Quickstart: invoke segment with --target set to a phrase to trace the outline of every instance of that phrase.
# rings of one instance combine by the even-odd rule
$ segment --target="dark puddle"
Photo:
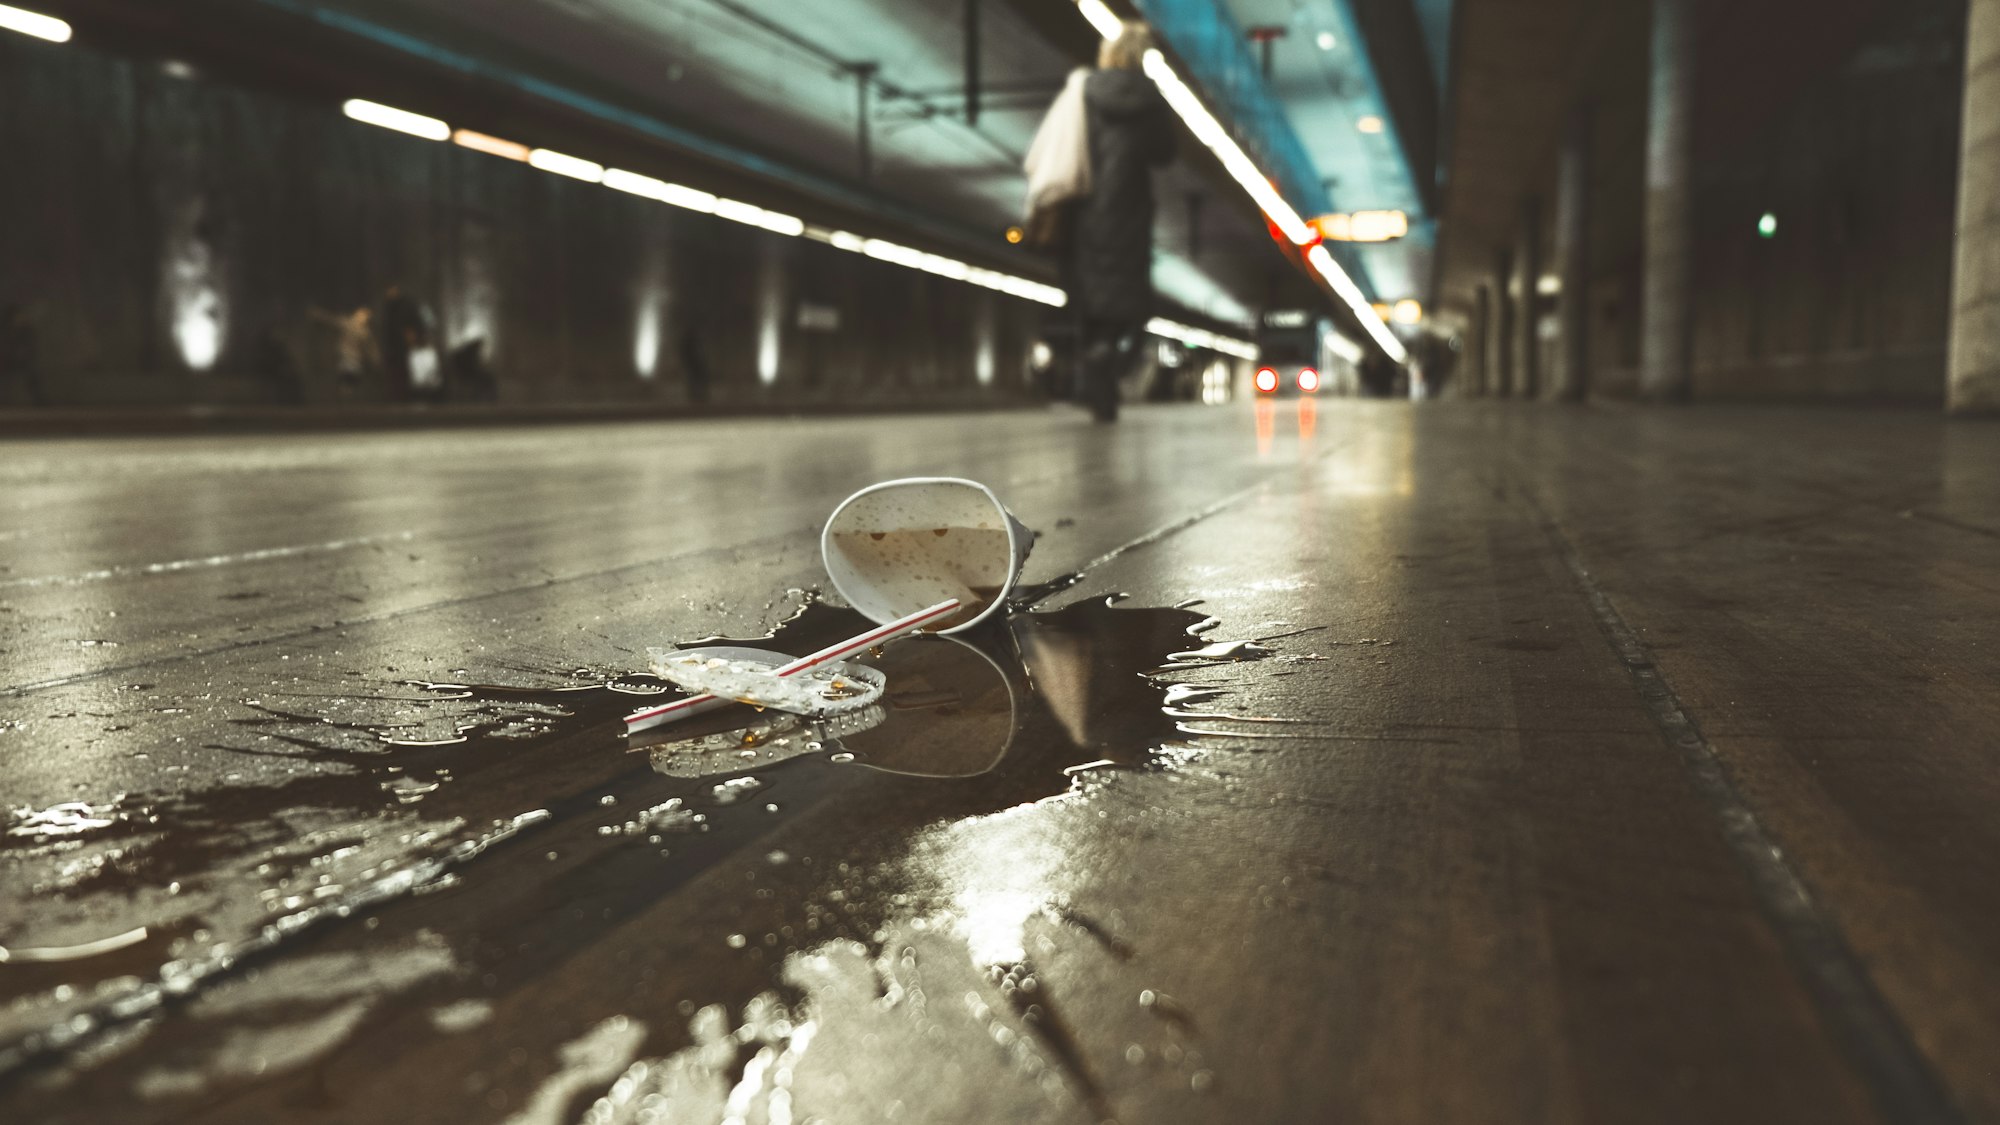
[[[443,938],[466,973],[454,983],[421,987],[378,1009],[335,1055],[384,1041],[435,1036],[422,1011],[458,998],[501,999],[572,959],[627,939],[621,928],[720,865],[765,856],[755,909],[771,912],[762,943],[731,957],[712,926],[682,925],[661,940],[698,951],[660,972],[678,980],[681,994],[732,995],[736,1007],[774,988],[770,966],[787,951],[842,937],[873,947],[897,907],[895,888],[850,884],[829,907],[815,900],[830,882],[889,860],[926,826],[1000,811],[1067,791],[1080,765],[1140,766],[1181,735],[1180,717],[1231,718],[1192,710],[1213,687],[1169,695],[1155,673],[1260,658],[1271,651],[1250,641],[1195,644],[1209,619],[1187,608],[1122,608],[1105,599],[994,620],[975,633],[903,640],[872,657],[891,687],[877,707],[815,726],[737,706],[626,743],[619,720],[666,689],[648,676],[545,689],[473,684],[405,684],[397,720],[331,719],[262,702],[240,725],[263,736],[262,745],[234,748],[318,767],[282,784],[205,790],[157,806],[165,827],[131,875],[153,881],[198,874],[281,833],[276,813],[295,806],[352,813],[360,824],[355,841],[323,841],[318,850],[355,844],[410,803],[429,819],[456,818],[475,827],[327,887],[311,848],[264,867],[267,886],[244,882],[243,893],[274,897],[280,913],[253,938],[189,954],[45,1031],[0,1049],[0,1075],[62,1056],[109,1027],[154,1016],[258,960],[302,948],[366,951],[387,941]],[[859,614],[812,603],[771,636],[734,642],[805,653],[865,629]],[[681,1021],[658,1019],[647,1052],[660,1055],[686,1044]],[[1045,1044],[1064,1063],[1075,1049],[1058,1030]],[[1028,1025],[1060,1026],[1044,996]],[[523,1071],[503,1079],[525,1087],[494,1098],[526,1097],[534,1076]],[[425,709],[450,708],[442,733]],[[161,1050],[187,1050],[199,1036],[183,1036]],[[69,966],[74,976],[100,978],[86,966]]]

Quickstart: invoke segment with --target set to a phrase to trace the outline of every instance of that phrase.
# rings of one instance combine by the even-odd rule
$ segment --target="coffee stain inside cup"
[[[1007,531],[998,527],[961,527],[833,532],[833,544],[857,570],[892,580],[918,603],[932,603],[954,597],[962,603],[962,609],[933,628],[944,630],[971,620],[987,610],[1003,592],[1012,550]]]

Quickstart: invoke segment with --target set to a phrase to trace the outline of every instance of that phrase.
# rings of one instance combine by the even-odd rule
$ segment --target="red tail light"
[[[1297,385],[1301,392],[1314,393],[1319,389],[1321,382],[1319,373],[1315,369],[1307,367],[1300,370],[1297,379]]]
[[[1262,393],[1275,393],[1279,383],[1279,376],[1274,369],[1267,367],[1261,369],[1256,373],[1254,381],[1256,389]]]

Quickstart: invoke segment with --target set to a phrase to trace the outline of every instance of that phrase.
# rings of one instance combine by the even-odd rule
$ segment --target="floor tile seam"
[[[1713,816],[1723,842],[1745,876],[1755,901],[1828,1030],[1840,1041],[1887,1121],[1959,1125],[1967,1120],[1896,1010],[1881,993],[1839,926],[1733,780],[1727,766],[1653,658],[1653,653],[1619,612],[1543,503],[1517,481],[1509,490],[1525,502],[1595,617],[1611,652],[1628,670],[1634,689],[1663,742],[1679,756],[1692,789]]]

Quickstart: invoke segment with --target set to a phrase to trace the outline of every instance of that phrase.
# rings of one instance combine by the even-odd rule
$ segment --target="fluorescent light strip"
[[[805,224],[796,217],[765,209],[748,203],[722,198],[715,198],[714,213],[721,217],[789,236],[799,236],[805,232]]]
[[[454,130],[450,137],[454,143],[466,148],[511,160],[525,162],[530,158],[529,146],[470,130],[461,128]]]
[[[1338,295],[1352,310],[1364,329],[1391,358],[1399,363],[1407,361],[1407,353],[1381,316],[1374,310],[1351,277],[1340,268],[1323,245],[1314,245],[1306,252],[1306,259],[1329,283]]]
[[[605,167],[594,162],[546,149],[534,148],[469,130],[452,130],[446,122],[356,98],[345,103],[344,112],[351,118],[429,139],[452,140],[465,147],[509,159],[525,160],[532,167],[698,212],[707,213],[786,236],[808,236],[840,249],[1056,307],[1067,304],[1067,295],[1061,288],[973,266],[958,260],[879,239],[866,238],[844,231],[809,226],[798,217],[621,169]]]
[[[1121,20],[1100,0],[1077,0],[1077,6],[1080,12],[1099,34],[1102,38],[1111,39],[1120,34],[1122,27]]]
[[[1216,333],[1163,318],[1156,317],[1149,320],[1146,327],[1149,333],[1177,341],[1192,347],[1205,348],[1252,361],[1258,358],[1259,350],[1254,343]]]
[[[444,141],[452,135],[449,126],[441,120],[361,99],[349,99],[343,105],[343,113],[351,119],[434,141]]]
[[[1155,81],[1165,99],[1196,137],[1216,156],[1228,174],[1239,184],[1277,228],[1296,245],[1308,248],[1306,259],[1325,278],[1384,352],[1399,363],[1407,360],[1407,352],[1346,273],[1315,240],[1316,235],[1203,104],[1192,88],[1176,73],[1158,49],[1148,51],[1142,60],[1145,73]],[[1105,39],[1115,37],[1123,27],[1100,0],[1077,0],[1078,10]]]
[[[72,26],[59,18],[6,5],[0,5],[0,28],[56,43],[68,42],[72,36]]]
[[[616,168],[605,171],[602,182],[605,186],[686,209],[706,213],[715,213],[719,202],[716,195]]]
[[[531,151],[528,157],[528,163],[537,169],[592,183],[602,182],[605,174],[605,168],[597,163],[551,150],[536,148]]]

